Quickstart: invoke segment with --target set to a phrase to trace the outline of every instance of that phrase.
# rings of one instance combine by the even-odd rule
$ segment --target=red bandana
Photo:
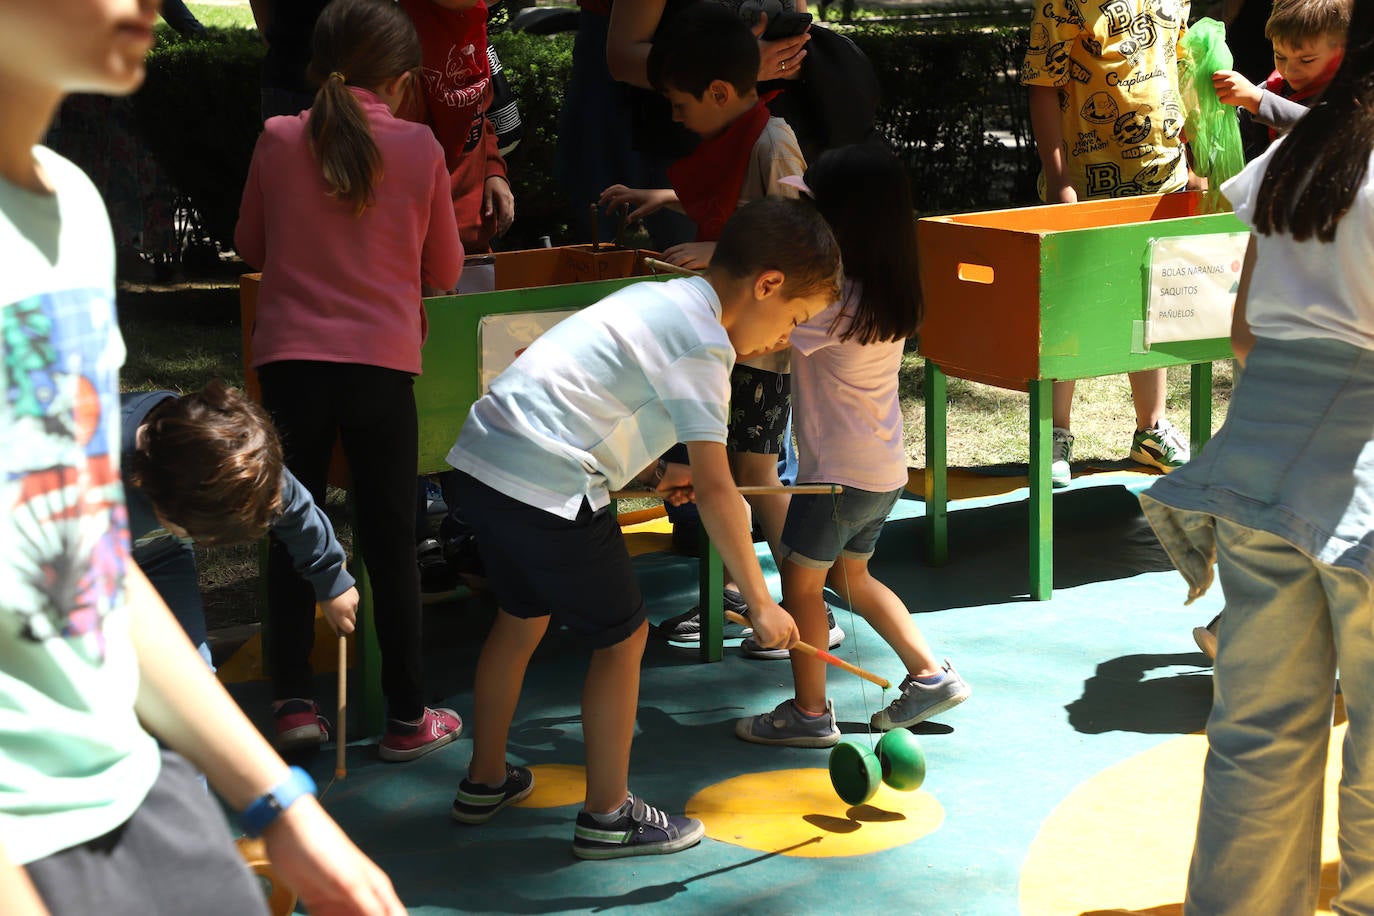
[[[687,216],[697,225],[696,241],[716,241],[725,223],[736,209],[753,150],[771,115],[766,103],[778,94],[773,92],[764,96],[748,111],[738,118],[717,136],[700,143],[693,152],[668,167],[667,175]]]

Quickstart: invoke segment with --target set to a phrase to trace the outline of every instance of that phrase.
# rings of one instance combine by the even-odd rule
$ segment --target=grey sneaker
[[[770,713],[738,719],[736,723],[735,733],[738,738],[754,743],[798,747],[823,748],[835,745],[841,736],[834,719],[833,703],[827,701],[825,714],[813,719],[805,717],[797,710],[791,698],[782,702]]]
[[[1072,480],[1071,463],[1074,437],[1067,429],[1056,427],[1052,428],[1052,448],[1051,483],[1053,487],[1059,488],[1069,486]]]
[[[693,607],[688,611],[666,620],[658,626],[659,634],[670,641],[683,642],[699,642],[701,628],[700,607]],[[749,608],[739,592],[727,588],[723,590],[723,609],[747,616]],[[749,635],[752,631],[748,630],[741,631],[737,624],[725,620],[725,636]]]
[[[874,714],[871,719],[872,728],[884,731],[906,727],[923,721],[962,703],[971,695],[971,689],[946,658],[943,667],[946,676],[940,683],[933,686],[923,685],[908,675],[899,686],[900,694],[887,708]]]
[[[1130,455],[1131,459],[1142,464],[1155,467],[1167,473],[1186,463],[1190,458],[1190,447],[1182,433],[1168,421],[1162,419],[1153,427],[1134,433]]]
[[[1206,627],[1195,627],[1192,632],[1194,639],[1199,648],[1207,655],[1209,659],[1215,660],[1217,653],[1217,632],[1222,614],[1218,614]]]
[[[583,808],[576,818],[573,853],[581,859],[607,859],[633,856],[667,854],[698,844],[706,831],[700,820],[678,815],[669,815],[649,805],[631,793],[614,821],[608,824],[599,821]]]
[[[752,636],[748,636],[740,643],[740,651],[745,657],[759,659],[787,659],[791,656],[787,649],[764,648]],[[827,605],[827,620],[829,625],[828,648],[833,649],[841,645],[845,636],[845,631],[837,625],[833,611]]]

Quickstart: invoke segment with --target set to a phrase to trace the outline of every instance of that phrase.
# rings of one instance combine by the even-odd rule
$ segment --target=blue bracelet
[[[292,804],[304,795],[315,795],[316,784],[307,772],[299,767],[292,766],[288,776],[284,781],[255,800],[239,816],[239,824],[244,834],[250,837],[258,837]]]

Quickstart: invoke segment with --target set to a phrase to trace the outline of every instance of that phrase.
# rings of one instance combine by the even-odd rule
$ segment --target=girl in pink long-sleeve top
[[[263,273],[252,345],[265,403],[282,437],[287,465],[318,501],[323,500],[333,443],[340,438],[351,470],[359,523],[359,545],[373,584],[388,723],[379,751],[384,760],[412,760],[457,738],[462,722],[452,710],[426,708],[423,701],[419,585],[413,543],[418,432],[412,378],[421,371],[421,347],[426,331],[421,285],[448,290],[456,285],[464,256],[450,199],[444,152],[428,128],[392,116],[421,60],[419,39],[407,15],[388,0],[333,0],[317,20],[311,71],[321,85],[310,111],[268,120],[254,152],[235,236],[237,252]],[[276,541],[269,554],[268,607],[272,629],[268,666],[273,680],[276,740],[283,749],[319,746],[328,729],[312,696],[313,597]]]

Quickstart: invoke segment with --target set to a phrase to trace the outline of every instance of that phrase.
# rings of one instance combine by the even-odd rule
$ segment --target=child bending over
[[[470,507],[485,568],[502,607],[478,661],[474,697],[477,713],[472,761],[451,808],[454,819],[478,825],[532,790],[531,771],[505,762],[507,738],[527,665],[553,617],[593,650],[582,700],[588,794],[575,824],[573,850],[578,857],[597,859],[671,852],[694,845],[704,833],[699,820],[666,814],[628,792],[629,755],[638,702],[639,670],[648,628],[644,604],[608,495],[638,477],[677,502],[693,491],[705,526],[751,607],[756,636],[764,645],[790,647],[797,639],[792,619],[770,598],[748,532],[747,513],[730,474],[725,449],[729,372],[735,359],[783,345],[793,328],[824,308],[838,293],[840,256],[832,234],[812,208],[800,202],[770,199],[743,207],[727,223],[706,276],[633,285],[570,317],[537,339],[474,405],[447,460],[464,474],[460,486],[465,508]],[[678,441],[686,443],[691,466],[656,460]]]

